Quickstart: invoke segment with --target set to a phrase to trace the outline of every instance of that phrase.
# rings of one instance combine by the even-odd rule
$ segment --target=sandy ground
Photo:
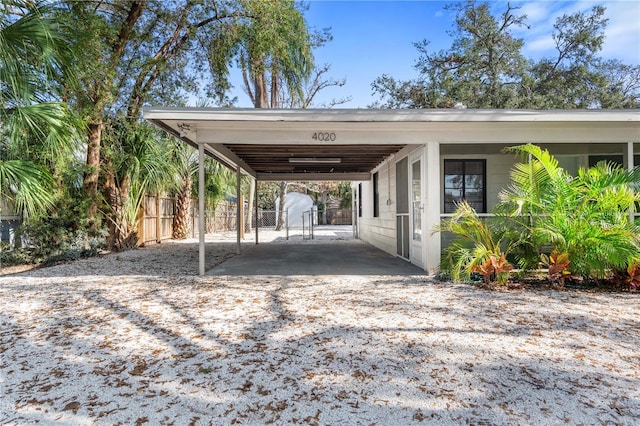
[[[465,285],[441,284],[426,276],[251,276],[197,277],[197,244],[191,241],[173,243],[0,277],[0,424],[106,424],[324,424],[328,425],[473,424],[638,424],[640,413],[640,295],[551,291],[492,292]],[[209,267],[234,255],[236,245],[227,238],[225,243],[208,243]],[[360,244],[350,239],[336,244]]]

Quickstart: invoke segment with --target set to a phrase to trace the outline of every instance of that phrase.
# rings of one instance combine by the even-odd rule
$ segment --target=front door
[[[424,205],[422,167],[422,148],[418,152],[411,155],[409,171],[410,179],[409,181],[410,185],[409,191],[410,195],[410,236],[411,240],[410,247],[410,258],[411,262],[420,267],[424,268],[423,241]]]

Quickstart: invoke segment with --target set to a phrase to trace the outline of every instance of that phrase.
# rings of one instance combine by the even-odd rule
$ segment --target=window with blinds
[[[486,213],[486,160],[444,160],[444,213],[453,213],[456,209],[456,204],[465,199],[478,213]]]

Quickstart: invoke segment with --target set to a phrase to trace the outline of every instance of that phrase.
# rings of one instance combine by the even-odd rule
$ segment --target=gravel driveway
[[[535,291],[491,292],[466,285],[439,283],[425,276],[197,276],[197,245],[189,240],[0,277],[0,424],[295,424],[359,425],[446,424],[637,424],[640,414],[640,294]],[[232,256],[234,243],[210,245],[208,261],[216,264]],[[339,244],[360,244],[352,241],[335,241]]]

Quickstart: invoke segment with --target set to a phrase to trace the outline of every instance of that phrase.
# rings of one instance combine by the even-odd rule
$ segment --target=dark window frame
[[[372,176],[373,185],[373,217],[379,217],[379,176],[378,172],[374,172]]]
[[[624,154],[590,154],[588,157],[588,166],[591,167],[595,166],[597,163],[604,160],[605,161],[614,163],[625,169],[627,168],[627,164],[624,160]],[[640,167],[640,154],[634,154],[634,167]]]
[[[358,217],[362,217],[362,183],[359,183],[358,186]]]
[[[487,213],[487,163],[486,159],[444,159],[443,178],[443,193],[446,197],[447,181],[446,177],[449,176],[446,172],[447,168],[447,163],[462,163],[462,200],[466,199],[466,175],[467,177],[466,169],[468,163],[480,163],[482,166],[482,209],[476,209],[477,213]],[[453,213],[455,210],[452,205],[453,210],[448,212],[448,206],[446,198],[445,198],[443,207],[444,213]]]

